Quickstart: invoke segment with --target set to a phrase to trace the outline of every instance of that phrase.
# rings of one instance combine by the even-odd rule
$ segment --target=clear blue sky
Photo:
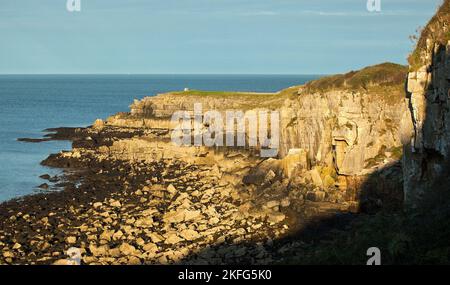
[[[386,61],[404,63],[413,43],[407,37],[414,33],[418,26],[423,26],[434,13],[441,0],[382,0],[382,13],[369,13],[366,8],[366,0],[81,0],[82,7],[81,12],[69,13],[66,9],[66,0],[0,0],[0,73],[172,73],[231,73],[270,74],[328,74],[342,72]]]

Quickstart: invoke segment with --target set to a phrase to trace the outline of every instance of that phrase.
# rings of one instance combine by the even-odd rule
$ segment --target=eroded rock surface
[[[414,206],[423,199],[426,194],[444,186],[449,172],[450,140],[450,117],[449,106],[450,70],[450,38],[449,34],[450,14],[450,1],[447,0],[424,29],[420,38],[416,49],[410,57],[410,71],[408,76],[407,85],[411,118],[404,128],[406,137],[411,139],[405,141],[404,171],[405,183],[405,197],[408,204]]]

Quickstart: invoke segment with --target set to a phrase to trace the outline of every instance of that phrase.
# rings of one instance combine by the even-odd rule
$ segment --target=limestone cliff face
[[[107,120],[108,125],[123,127],[172,129],[170,118],[174,112],[184,110],[192,112],[195,103],[201,103],[203,111],[212,110],[224,111],[229,110],[271,109],[280,111],[281,126],[279,158],[286,158],[285,174],[290,177],[295,167],[310,168],[317,166],[333,167],[339,175],[350,176],[369,174],[385,164],[400,158],[402,141],[400,135],[400,125],[408,125],[402,121],[411,121],[403,89],[403,83],[407,73],[403,66],[387,63],[342,75],[322,79],[300,87],[292,88],[273,94],[207,92],[201,91],[167,93],[137,101],[132,104],[130,113],[115,115]]]
[[[182,111],[186,111],[193,115],[194,104],[200,104],[202,112],[213,110],[221,112],[224,118],[227,110],[235,111],[239,110],[244,112],[257,109],[272,110],[278,109],[286,98],[285,94],[275,93],[228,92],[202,91],[194,91],[162,93],[152,97],[146,97],[141,100],[135,100],[130,107],[130,113],[120,113],[108,118],[107,124],[111,126],[142,128],[148,128],[171,129],[176,126],[170,119],[175,112]]]
[[[433,190],[437,185],[442,177],[446,177],[450,168],[449,162],[450,156],[450,102],[449,98],[450,76],[450,1],[447,0],[423,31],[417,47],[410,59],[411,69],[408,76],[407,88],[411,113],[411,123],[413,127],[409,131],[411,135],[411,140],[405,143],[405,153],[403,161],[404,167],[404,188],[406,203],[414,205],[422,199],[425,194]]]
[[[374,171],[376,167],[388,162],[399,158],[399,149],[401,145],[400,128],[401,122],[409,119],[407,105],[403,95],[398,92],[396,88],[387,87],[379,93],[370,91],[356,91],[333,89],[323,92],[311,92],[307,90],[301,89],[297,98],[286,101],[281,113],[282,123],[281,128],[282,132],[281,155],[284,156],[291,149],[305,149],[312,166],[317,165],[333,166],[339,175],[350,176],[367,174]]]
[[[139,101],[137,99],[131,106],[131,115],[137,117],[149,117],[162,119],[171,117],[174,112],[182,110],[190,111],[194,111],[194,104],[201,103],[203,111],[214,110],[224,111],[227,110],[241,110],[245,111],[250,109],[261,108],[275,109],[281,105],[283,101],[283,96],[278,93],[262,93],[240,92],[225,92],[203,91],[194,91],[176,92],[161,94],[154,97],[147,97]]]

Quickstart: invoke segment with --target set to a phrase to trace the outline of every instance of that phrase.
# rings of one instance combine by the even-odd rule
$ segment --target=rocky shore
[[[0,207],[1,264],[51,264],[67,258],[66,252],[69,247],[80,248],[83,264],[234,264],[241,263],[264,264],[281,262],[288,252],[303,245],[297,242],[277,242],[280,238],[287,237],[310,219],[319,215],[328,215],[348,209],[349,205],[332,203],[330,194],[327,200],[322,192],[313,192],[314,188],[289,185],[275,168],[271,170],[263,169],[273,165],[241,151],[218,152],[204,149],[191,150],[197,153],[187,159],[170,152],[169,146],[159,148],[165,153],[152,152],[150,158],[138,160],[124,159],[125,152],[118,158],[111,154],[115,150],[113,145],[119,141],[142,138],[142,130],[103,126],[99,122],[91,128],[63,130],[66,136],[73,140],[73,150],[52,155],[41,163],[48,166],[70,169],[56,184],[63,183],[64,191],[33,195],[4,203]],[[166,131],[147,129],[144,134],[149,143],[168,144]],[[105,155],[105,147],[111,152]]]

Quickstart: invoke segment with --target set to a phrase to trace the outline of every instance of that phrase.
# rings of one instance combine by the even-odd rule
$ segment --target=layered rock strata
[[[441,7],[422,32],[417,48],[410,57],[410,70],[407,81],[407,88],[411,118],[404,128],[405,132],[404,136],[411,139],[405,141],[405,155],[403,160],[404,177],[405,181],[404,185],[405,197],[408,205],[414,206],[421,201],[426,194],[432,192],[438,188],[445,187],[450,168],[450,99],[450,27],[450,1],[445,1]]]

